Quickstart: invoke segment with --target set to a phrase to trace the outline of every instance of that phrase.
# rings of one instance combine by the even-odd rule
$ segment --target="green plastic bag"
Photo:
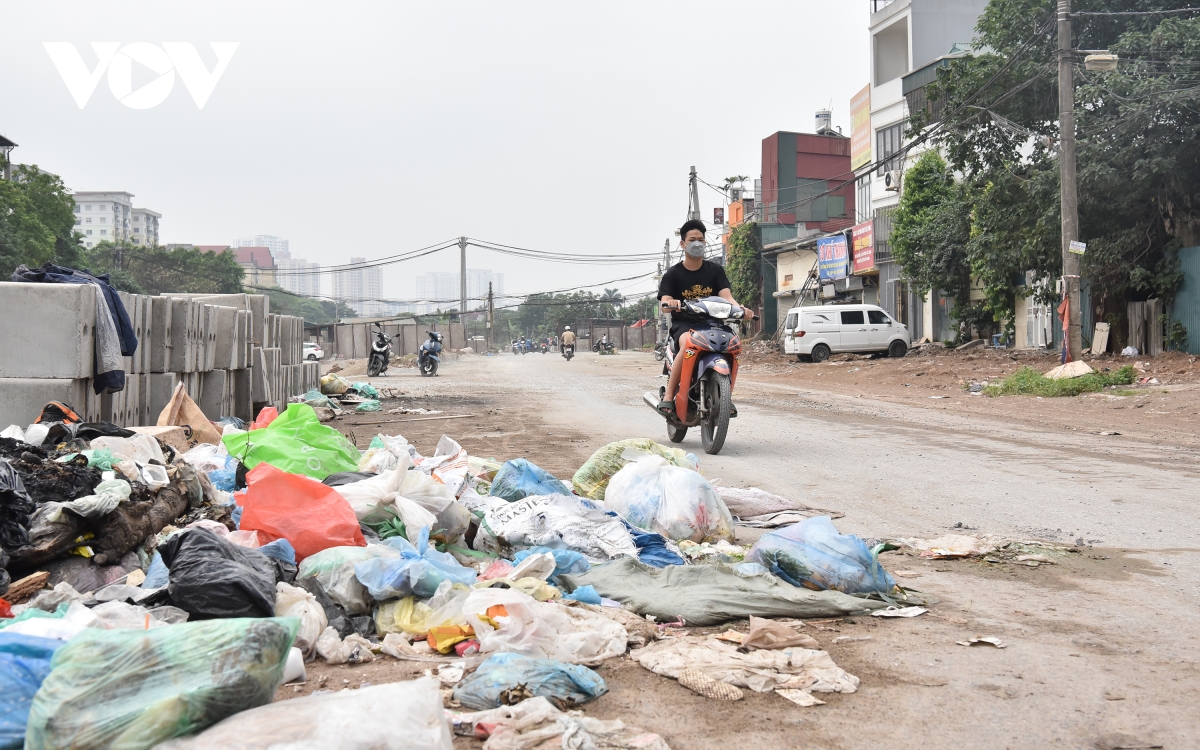
[[[33,700],[26,732],[26,750],[57,750],[148,749],[171,738],[194,733],[240,711],[268,704],[282,681],[285,662],[300,624],[298,618],[243,618],[184,623],[150,630],[105,630],[90,627],[55,652],[49,673]]]
[[[377,400],[367,400],[357,405],[355,412],[372,412],[381,411],[381,403]]]
[[[305,394],[304,401],[307,405],[314,407],[339,408],[331,399],[316,389],[312,389]]]
[[[379,391],[373,386],[365,382],[359,382],[354,384],[350,387],[360,393],[362,396],[374,399],[379,399]]]
[[[597,502],[603,503],[608,482],[613,475],[631,461],[623,456],[626,450],[630,450],[631,454],[639,452],[661,456],[671,464],[680,467],[698,470],[696,463],[683,450],[662,445],[644,437],[613,442],[598,449],[575,474],[572,481],[575,492]]]
[[[224,436],[223,441],[228,451],[250,469],[264,462],[286,472],[306,475],[321,480],[334,473],[356,471],[360,453],[339,431],[320,423],[312,407],[306,404],[294,403],[265,428]]]

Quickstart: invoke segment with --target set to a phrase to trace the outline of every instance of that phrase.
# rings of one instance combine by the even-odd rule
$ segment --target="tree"
[[[94,273],[108,273],[115,287],[123,291],[148,294],[177,293],[199,293],[210,294],[241,293],[244,272],[231,251],[212,253],[186,248],[167,249],[157,246],[134,245],[123,241],[115,243],[105,241],[82,253],[84,265]]]
[[[12,180],[0,180],[0,272],[6,280],[18,264],[34,267],[49,262],[71,267],[79,266],[81,249],[78,236],[74,230],[74,201],[58,176],[39,170],[36,166],[20,165],[13,171]]]
[[[731,287],[731,294],[739,304],[755,309],[760,305],[762,285],[761,266],[761,245],[757,235],[755,222],[747,222],[735,227],[729,235],[727,251],[726,271]]]
[[[1073,43],[1075,49],[1108,49],[1121,57],[1117,72],[1102,73],[1076,68],[1077,155],[1081,237],[1088,245],[1081,271],[1090,287],[1094,319],[1120,320],[1128,300],[1157,297],[1169,302],[1182,280],[1174,250],[1200,241],[1200,76],[1194,66],[1200,52],[1200,17],[1193,15],[1076,16]],[[1055,0],[991,0],[978,22],[977,53],[952,62],[927,89],[927,99],[937,105],[914,114],[910,135],[943,118],[936,140],[948,156],[950,166],[977,190],[970,252],[971,271],[986,284],[989,309],[1001,316],[1018,292],[1018,271],[1031,270],[1048,281],[1061,273],[1061,235],[1058,214],[1057,36],[1052,22]],[[1088,0],[1088,12],[1123,12],[1187,8],[1191,3],[1178,0]],[[1044,284],[1042,296],[1054,295]]]
[[[624,303],[625,299],[624,297],[617,288],[608,289],[606,288],[600,298],[601,302],[606,302],[616,308],[620,308]]]
[[[254,291],[269,296],[271,313],[302,317],[307,324],[318,325],[331,324],[340,319],[357,317],[357,313],[345,303],[338,302],[336,310],[334,301],[316,299],[304,296],[276,287]]]

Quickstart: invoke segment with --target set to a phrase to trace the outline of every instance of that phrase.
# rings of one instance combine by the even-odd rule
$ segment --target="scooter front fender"
[[[711,352],[700,355],[695,375],[696,379],[703,378],[709,370],[728,376],[732,375],[732,370],[729,361],[725,355],[719,353]]]

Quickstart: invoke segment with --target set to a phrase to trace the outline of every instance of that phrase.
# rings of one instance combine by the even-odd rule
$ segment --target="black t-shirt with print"
[[[666,272],[661,280],[658,295],[659,300],[664,296],[669,296],[676,300],[694,300],[717,295],[730,287],[724,268],[718,264],[705,259],[700,269],[693,271],[686,268],[682,262],[676,263]],[[690,313],[685,310],[672,313],[672,324],[686,322],[704,322],[705,318]]]

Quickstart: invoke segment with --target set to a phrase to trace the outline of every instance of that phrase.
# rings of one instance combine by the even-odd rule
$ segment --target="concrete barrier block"
[[[69,379],[29,378],[0,378],[0,423],[5,427],[15,424],[24,429],[39,417],[45,404],[50,401],[60,401],[66,403],[83,416],[87,410],[89,386],[89,380],[85,378]]]
[[[251,421],[254,417],[253,408],[252,379],[253,371],[249,369],[232,370],[229,374],[231,382],[231,414],[247,422]]]
[[[153,373],[148,376],[149,380],[148,419],[147,424],[156,424],[158,417],[167,406],[179,380],[179,376],[173,372]]]
[[[223,413],[227,405],[227,370],[212,370],[201,374],[202,385],[201,390],[201,398],[198,404],[207,417],[212,421],[217,421],[223,416],[229,416]]]
[[[162,297],[153,297],[149,299],[151,321],[149,354],[150,358],[149,373],[161,373],[171,371],[172,330],[171,305],[172,301],[168,298]]]
[[[252,352],[252,388],[252,402],[258,403],[273,401],[271,394],[271,386],[266,356],[262,348],[255,346]]]
[[[221,306],[212,308],[216,311],[216,317],[214,347],[213,369],[233,370],[238,331],[237,326],[239,311],[234,308]]]
[[[24,283],[2,283],[0,287],[0,319],[7,321],[4,345],[0,350],[0,378],[40,378],[67,379],[90,378],[93,374],[94,330],[97,303],[96,288],[91,285]]]

